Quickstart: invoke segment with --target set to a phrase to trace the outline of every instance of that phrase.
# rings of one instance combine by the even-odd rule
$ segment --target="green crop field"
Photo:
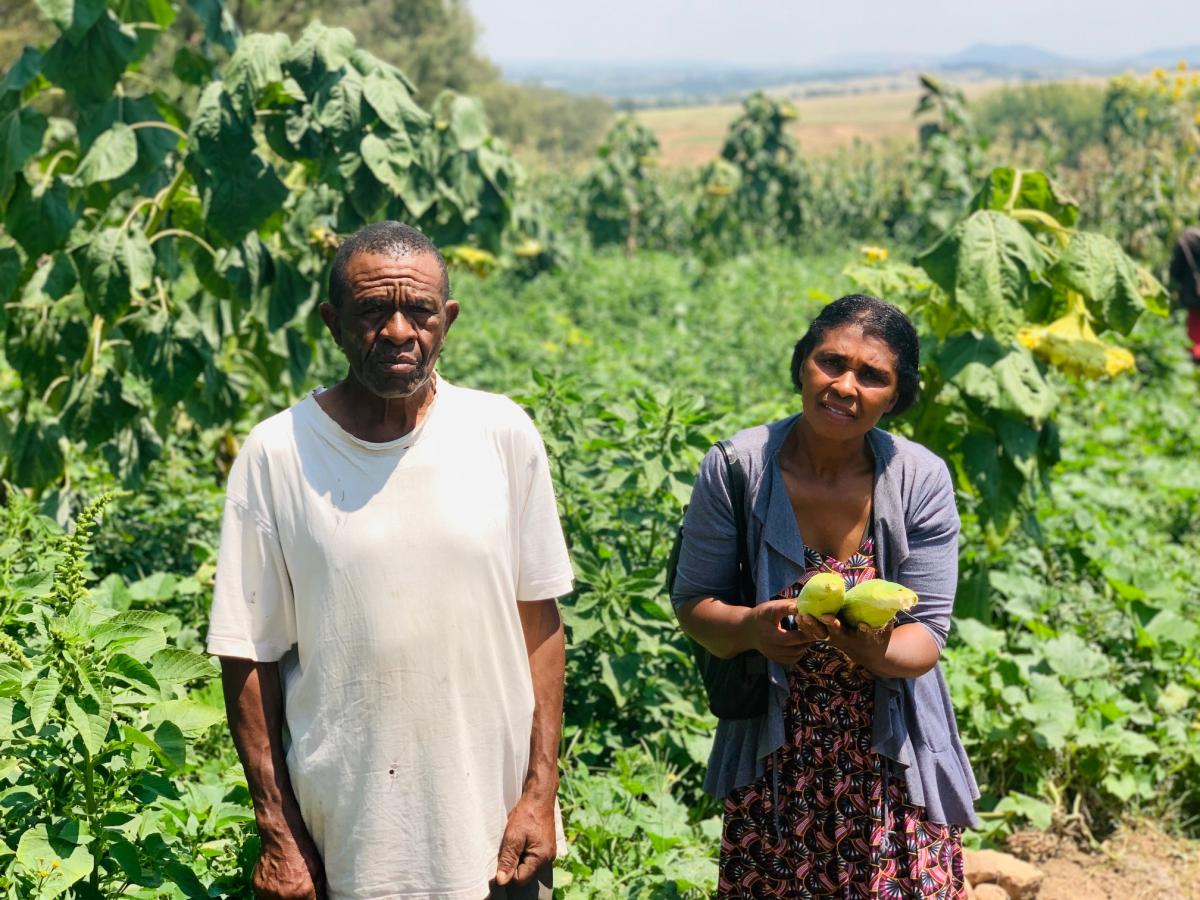
[[[1152,826],[1162,865],[1105,889],[1186,897],[1200,871],[1200,437],[1194,422],[1200,378],[1164,282],[1172,238],[1200,212],[1200,76],[1183,66],[1095,85],[1094,118],[1070,133],[1054,126],[1056,102],[1078,112],[1077,94],[1037,93],[1047,116],[978,122],[971,96],[932,78],[903,93],[788,103],[759,93],[725,112],[664,111],[619,119],[580,174],[526,174],[474,98],[447,91],[422,104],[396,61],[366,52],[349,32],[314,23],[297,36],[241,33],[219,4],[41,2],[54,34],[5,65],[0,97],[0,898],[247,898],[258,846],[247,787],[228,733],[215,663],[203,652],[226,473],[250,427],[344,370],[315,312],[339,237],[385,216],[415,223],[445,248],[462,311],[439,365],[451,382],[510,394],[530,412],[544,436],[577,581],[563,605],[568,657],[561,798],[570,848],[555,876],[565,898],[704,897],[714,893],[721,807],[699,789],[715,725],[663,588],[665,560],[700,458],[715,439],[799,409],[787,375],[791,346],[823,303],[853,290],[878,294],[907,310],[922,335],[921,399],[890,427],[922,441],[949,462],[963,523],[954,629],[942,659],[965,744],[983,791],[974,846],[1024,839],[1106,849]],[[822,156],[794,123],[903,137],[906,143]],[[696,155],[675,156],[671,141],[695,143]]]

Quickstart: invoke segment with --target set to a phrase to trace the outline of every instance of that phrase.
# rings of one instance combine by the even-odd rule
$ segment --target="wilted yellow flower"
[[[1160,81],[1166,79],[1166,74],[1165,70],[1161,67],[1155,67],[1152,71],[1151,76],[1156,80]]]
[[[1132,354],[1124,348],[1108,345],[1101,341],[1092,329],[1081,302],[1077,302],[1064,316],[1045,326],[1033,326],[1022,328],[1018,333],[1018,342],[1065,373],[1093,379],[1105,376],[1111,377],[1134,368],[1135,360]]]
[[[1186,60],[1180,59],[1176,65],[1176,69],[1181,72],[1188,70],[1188,64]]]
[[[887,248],[871,245],[865,245],[860,248],[863,254],[869,262],[882,262],[888,260],[889,252]]]
[[[447,263],[452,267],[463,268],[479,277],[483,277],[490,273],[498,264],[497,258],[489,252],[481,249],[465,245],[456,245],[445,248],[443,252]]]
[[[528,258],[537,256],[542,252],[543,248],[540,242],[534,239],[525,239],[514,248],[514,254],[519,257],[524,258]]]

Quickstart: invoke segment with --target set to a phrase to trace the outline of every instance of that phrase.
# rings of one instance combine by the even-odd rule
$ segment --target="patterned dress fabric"
[[[790,695],[784,719],[789,741],[773,755],[763,779],[732,792],[726,799],[720,861],[719,896],[730,898],[837,898],[847,900],[962,900],[966,897],[960,828],[928,822],[923,808],[906,803],[902,776],[886,771],[883,758],[871,751],[874,680],[870,673],[824,642],[817,642],[790,672]],[[808,579],[820,571],[841,573],[848,588],[876,576],[873,541],[869,534],[845,563],[805,548],[806,574],[778,597],[794,599]]]

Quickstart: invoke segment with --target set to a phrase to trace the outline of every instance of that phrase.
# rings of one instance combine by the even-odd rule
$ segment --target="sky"
[[[500,64],[536,62],[625,62],[674,61],[801,66],[877,54],[906,56],[951,54],[975,43],[1026,43],[1069,56],[1091,59],[1114,59],[1158,48],[1200,43],[1200,18],[1197,0],[890,0],[802,2],[783,0],[606,0],[600,3],[571,0],[467,0],[482,29],[483,51]]]

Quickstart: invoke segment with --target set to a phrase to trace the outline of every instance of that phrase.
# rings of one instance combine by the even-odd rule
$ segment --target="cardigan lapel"
[[[804,565],[804,543],[778,462],[778,454],[774,453],[767,460],[758,499],[763,501],[755,504],[755,514],[762,516],[763,540],[773,550],[788,559],[803,571]]]
[[[875,458],[875,486],[872,512],[875,541],[876,561],[878,570],[885,579],[895,581],[901,564],[907,560],[909,553],[905,524],[904,504],[901,496],[898,467],[891,465],[896,455],[895,446],[890,433],[875,427],[867,436]]]

